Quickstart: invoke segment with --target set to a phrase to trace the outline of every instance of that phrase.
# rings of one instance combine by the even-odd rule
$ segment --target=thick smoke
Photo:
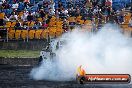
[[[97,33],[91,33],[79,31],[84,29],[81,29],[76,28],[73,32],[66,33],[66,34],[61,37],[65,39],[66,39],[66,44],[64,45],[58,50],[56,52],[57,57],[55,58],[56,60],[55,61],[47,60],[43,61],[43,62],[40,67],[34,68],[32,70],[30,74],[32,77],[33,78],[37,80],[52,80],[63,81],[75,79],[76,75],[77,69],[81,64],[88,74],[132,74],[132,66],[131,61],[132,63],[132,43],[131,38],[126,37],[120,32],[120,28],[119,28],[115,25],[111,24],[107,24]]]

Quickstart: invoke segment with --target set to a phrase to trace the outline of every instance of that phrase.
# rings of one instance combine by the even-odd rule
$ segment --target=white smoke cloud
[[[67,39],[66,43],[67,42],[62,48],[56,51],[57,56],[56,61],[47,60],[43,61],[42,65],[40,67],[34,68],[32,70],[30,74],[32,77],[33,78],[37,80],[55,80],[59,81],[66,80],[70,80],[75,79],[76,75],[76,70],[81,64],[88,74],[107,74],[105,73],[112,74],[132,74],[132,63],[131,65],[132,59],[132,45],[131,38],[126,37],[121,33],[119,28],[115,25],[111,24],[107,24],[97,33],[96,34],[85,32],[78,31],[84,29],[76,29],[72,32],[71,33],[67,33],[61,38],[65,38]]]

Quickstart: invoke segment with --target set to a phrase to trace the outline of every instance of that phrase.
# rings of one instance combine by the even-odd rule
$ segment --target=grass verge
[[[13,58],[34,58],[39,57],[40,51],[24,50],[0,50],[0,57]]]

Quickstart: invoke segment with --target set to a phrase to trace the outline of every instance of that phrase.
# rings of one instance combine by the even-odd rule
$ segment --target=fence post
[[[29,28],[28,26],[27,31],[27,41],[28,43],[28,39],[29,31],[28,33]]]
[[[7,43],[8,41],[8,30],[6,29],[7,32],[6,33]]]

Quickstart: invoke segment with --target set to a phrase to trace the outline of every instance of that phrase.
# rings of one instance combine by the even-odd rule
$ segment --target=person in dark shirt
[[[75,17],[78,17],[80,14],[80,9],[76,8],[75,15]]]
[[[4,20],[2,19],[0,19],[0,26],[4,26]]]
[[[63,7],[63,5],[61,1],[59,1],[58,4],[58,11],[61,12],[61,10]]]
[[[93,14],[93,9],[90,7],[88,11],[88,19],[91,20],[92,20]]]
[[[31,12],[29,12],[29,15],[27,17],[27,21],[32,21],[33,19],[33,15],[32,17]]]
[[[15,27],[16,30],[21,29],[21,23],[17,20]]]
[[[26,29],[27,31],[28,25],[27,21],[24,21],[23,24],[23,28],[25,31]]]
[[[92,3],[93,7],[94,7],[98,4],[98,0],[93,0]]]
[[[35,29],[39,29],[42,25],[42,23],[37,20],[36,21],[33,27]]]
[[[40,17],[42,18],[45,17],[46,14],[42,8],[39,13],[40,13]]]
[[[72,1],[71,0],[67,2],[67,7],[70,8],[74,6]],[[77,5],[77,4],[76,3],[76,5]]]
[[[10,7],[10,5],[5,1],[2,5],[3,9],[9,9]]]
[[[115,15],[114,11],[111,11],[111,13],[109,17],[109,21],[110,23],[114,23],[115,21]]]

